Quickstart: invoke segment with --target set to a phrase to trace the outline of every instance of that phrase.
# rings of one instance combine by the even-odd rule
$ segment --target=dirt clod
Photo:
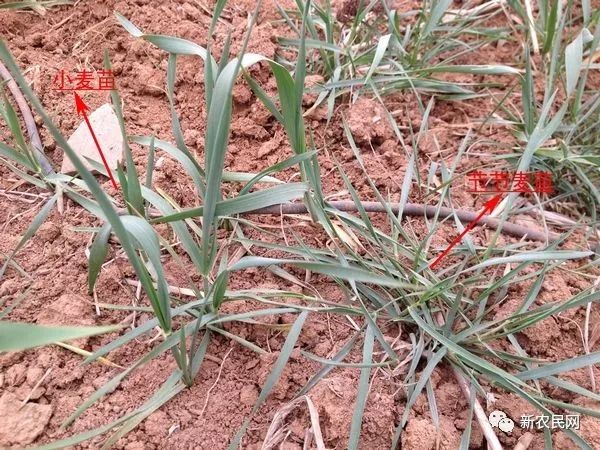
[[[361,97],[357,102],[353,104],[348,113],[348,124],[356,143],[360,145],[379,144],[392,137],[392,130],[388,122],[384,108],[375,100],[365,97]]]
[[[436,447],[435,446],[437,433],[434,425],[429,421],[425,419],[412,419],[407,423],[406,428],[403,434],[402,443],[402,448],[414,450],[430,450]]]
[[[46,404],[28,403],[22,406],[20,401],[17,396],[9,392],[5,392],[0,399],[0,441],[0,445],[5,446],[23,446],[31,443],[43,432],[51,417],[53,412],[53,406]]]
[[[254,385],[250,384],[243,387],[240,393],[240,402],[245,405],[250,406],[254,405],[257,399],[259,394],[257,389]]]

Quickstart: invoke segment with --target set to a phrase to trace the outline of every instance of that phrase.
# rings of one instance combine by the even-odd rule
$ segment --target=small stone
[[[28,369],[26,374],[27,384],[30,386],[35,386],[40,380],[43,376],[44,372],[41,368],[33,366]]]
[[[252,98],[252,91],[244,84],[239,84],[234,87],[232,93],[233,99],[235,103],[240,104],[248,104]]]
[[[59,42],[57,37],[55,36],[44,36],[43,43],[43,45],[45,50],[50,52],[56,49],[58,45]]]
[[[187,144],[191,146],[195,146],[196,145],[198,140],[201,136],[200,132],[198,130],[192,129],[188,129],[184,131],[184,140]]]
[[[154,97],[160,97],[165,95],[165,90],[159,85],[157,81],[147,80],[149,81],[141,86],[141,93],[147,95]]]
[[[31,443],[42,433],[49,421],[53,413],[53,409],[51,405],[45,405],[34,403],[28,403],[22,406],[18,398],[12,393],[6,392],[0,399],[0,428],[0,446],[23,446]]]
[[[362,145],[368,145],[372,143],[378,145],[393,137],[393,132],[386,118],[386,110],[375,100],[364,97],[361,97],[357,102],[353,104],[348,112],[347,119],[348,125],[357,144]]]
[[[0,369],[4,369],[14,365],[18,363],[22,358],[23,354],[20,352],[4,352],[0,354]]]
[[[120,75],[123,71],[123,64],[120,62],[115,62],[114,64],[113,62],[112,69],[113,75]]]
[[[405,432],[402,438],[402,448],[426,449],[431,448],[435,448],[435,445],[437,434],[435,427],[432,423],[424,419],[413,419],[408,421]]]
[[[105,157],[109,168],[116,169],[118,162],[123,161],[124,144],[118,120],[113,108],[110,104],[104,104],[89,115],[89,120]],[[88,127],[84,120],[78,127],[68,140],[68,144],[77,154],[88,169],[95,173],[92,167],[85,158],[93,160],[103,165],[102,159],[91,135]],[[72,174],[76,173],[76,168],[65,153],[62,164],[61,172],[68,174]]]
[[[37,363],[43,368],[47,368],[52,364],[53,360],[52,356],[48,353],[41,353],[37,360]]]
[[[250,359],[245,366],[246,369],[248,370],[252,369],[258,365],[259,361],[257,358],[252,358],[254,359]]]
[[[38,32],[39,33],[30,34],[26,40],[28,44],[34,47],[41,47],[42,45],[44,35],[42,33]]]
[[[38,387],[29,393],[29,400],[38,400],[46,393],[46,389],[43,387]]]
[[[26,378],[26,368],[25,364],[20,363],[12,366],[8,368],[6,372],[7,378],[9,385],[14,386],[18,386],[24,382]]]
[[[250,406],[254,405],[259,396],[258,391],[253,384],[248,384],[243,387],[240,393],[240,402],[245,405]]]
[[[262,158],[268,155],[274,151],[279,147],[277,143],[272,141],[269,141],[262,143],[260,147],[257,150],[257,156],[258,158]]]
[[[18,281],[15,279],[8,279],[0,285],[0,298],[4,298],[15,293],[19,290],[20,285]]]
[[[39,229],[36,234],[37,238],[45,242],[51,242],[60,236],[61,232],[61,228],[56,224],[52,222],[45,222]]]

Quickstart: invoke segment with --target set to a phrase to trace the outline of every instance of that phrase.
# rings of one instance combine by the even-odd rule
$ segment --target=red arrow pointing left
[[[86,112],[89,111],[89,107],[85,104],[81,97],[74,91],[76,109],[77,113],[83,115],[85,121],[95,144],[97,148],[101,158],[111,182],[115,189],[118,190],[118,187],[116,182],[109,167],[106,159],[98,141],[95,133],[92,127]]]
[[[479,221],[486,213],[493,211],[500,201],[502,197],[502,194],[498,194],[498,195],[489,200],[484,204],[484,208],[478,215],[463,231],[430,265],[429,267],[432,268],[440,262],[450,251],[450,250],[460,242],[461,242],[464,237]]]

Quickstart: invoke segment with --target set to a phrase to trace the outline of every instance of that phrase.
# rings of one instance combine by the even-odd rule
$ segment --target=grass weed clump
[[[449,1],[425,2],[422,9],[404,12],[392,10],[386,2],[374,1],[345,2],[348,15],[344,16],[344,11],[335,14],[330,1],[314,6],[306,19],[307,38],[301,34],[296,21],[299,12],[280,9],[283,20],[300,38],[279,38],[282,49],[295,50],[301,42],[312,51],[307,62],[309,73],[323,75],[326,83],[314,89],[319,90],[319,96],[312,109],[327,101],[329,119],[332,115],[336,98],[351,92],[353,100],[364,93],[373,92],[384,95],[402,90],[413,91],[420,103],[422,94],[437,94],[444,98],[463,99],[477,97],[483,89],[494,84],[477,82],[459,83],[443,78],[449,74],[463,73],[474,77],[480,75],[518,75],[518,69],[501,64],[461,64],[457,62],[500,40],[513,40],[510,27],[490,25],[496,17],[504,14],[501,3],[494,1],[479,5],[469,2],[462,5],[460,9],[451,10]],[[281,61],[293,67],[293,63],[285,59],[286,52],[282,52]],[[298,0],[299,11],[303,3]]]
[[[522,100],[523,114],[519,116],[510,113],[506,116],[515,124],[522,142],[531,138],[535,123],[546,120],[552,127],[549,132],[553,139],[547,140],[531,156],[532,166],[541,170],[550,170],[558,181],[557,189],[562,195],[561,201],[575,205],[589,216],[594,224],[597,220],[597,212],[600,199],[600,163],[598,141],[600,134],[598,119],[600,115],[600,94],[588,88],[588,79],[591,70],[598,69],[594,61],[600,48],[600,16],[597,11],[594,16],[587,13],[588,9],[584,5],[582,17],[578,15],[572,4],[568,3],[564,6],[556,4],[551,8],[542,11],[533,30],[529,30],[530,36],[540,33],[540,39],[544,44],[540,50],[539,65],[535,71],[526,48],[525,59],[525,71],[522,81]],[[544,92],[542,101],[537,100],[536,87],[543,83]],[[550,118],[550,110],[557,111]]]
[[[597,122],[599,94],[586,91],[586,79],[600,40],[596,17],[584,6],[581,18],[569,7],[543,5],[537,22],[531,23],[528,11],[512,1],[509,5],[523,19],[520,28],[544,63],[534,70],[527,45],[523,66],[455,64],[457,59],[500,39],[518,39],[506,30],[488,24],[504,11],[498,1],[449,11],[450,1],[434,2],[413,13],[400,14],[379,2],[361,2],[349,23],[337,20],[330,6],[299,2],[297,11],[280,10],[284,22],[297,33],[297,39],[280,39],[282,47],[294,50],[297,60],[273,60],[245,51],[259,5],[249,23],[241,52],[232,58],[227,44],[219,61],[212,56],[210,38],[206,47],[178,37],[145,33],[119,13],[116,19],[133,38],[143,40],[168,53],[167,92],[175,144],[153,136],[127,136],[119,94],[112,90],[112,101],[125,142],[125,165],[117,168],[120,191],[111,196],[102,188],[53,123],[2,41],[0,56],[57,144],[66,152],[80,174],[75,178],[42,170],[38,157],[22,134],[15,111],[5,98],[1,112],[14,138],[11,145],[0,143],[0,156],[8,168],[28,182],[53,193],[3,266],[0,277],[9,266],[17,267],[13,257],[66,195],[100,220],[89,255],[88,289],[93,291],[108,250],[110,236],[116,235],[148,299],[153,317],[93,352],[84,362],[91,364],[158,326],[162,339],[148,352],[93,393],[62,425],[68,426],[131,373],[165,352],[170,352],[178,367],[149,400],[112,423],[41,447],[60,448],[107,434],[103,447],[109,447],[193,382],[203,364],[210,341],[221,335],[259,354],[266,352],[257,345],[222,329],[224,323],[292,313],[297,315],[251,413],[231,442],[230,448],[237,448],[252,418],[265,401],[285,367],[309,314],[331,314],[353,318],[354,334],[329,361],[303,350],[302,354],[323,366],[297,394],[301,397],[337,367],[355,367],[361,371],[347,448],[359,448],[364,411],[374,368],[400,379],[406,390],[406,407],[394,434],[393,447],[397,447],[414,403],[424,393],[435,427],[441,426],[431,375],[442,366],[450,367],[469,392],[469,419],[477,414],[476,397],[485,398],[494,389],[515,394],[546,415],[557,409],[599,417],[597,409],[558,400],[555,389],[599,401],[598,393],[560,377],[563,373],[600,363],[600,351],[558,361],[545,361],[528,354],[520,342],[519,333],[565,311],[590,305],[600,299],[592,274],[598,263],[589,249],[562,250],[572,231],[537,247],[523,241],[496,246],[500,229],[485,248],[469,238],[454,251],[448,264],[434,271],[428,265],[438,250],[432,240],[446,222],[437,214],[426,220],[428,233],[424,236],[402,221],[402,209],[415,185],[432,193],[436,209],[453,204],[450,186],[472,137],[467,134],[452,163],[435,165],[441,179],[423,178],[416,144],[427,131],[427,119],[434,105],[424,97],[435,95],[460,101],[485,94],[486,85],[461,86],[438,79],[437,74],[510,75],[522,86],[522,111],[515,113],[500,101],[497,108],[524,144],[509,155],[518,171],[540,166],[568,176],[562,178],[559,195],[533,207],[540,208],[557,200],[571,199],[595,211],[598,199]],[[400,194],[400,211],[392,211],[388,198],[369,174],[349,127],[343,122],[344,135],[371,193],[384,208],[385,229],[369,216],[344,165],[333,162],[357,213],[340,212],[325,200],[317,152],[307,134],[302,103],[306,73],[320,73],[327,78],[313,108],[327,100],[330,119],[340,95],[373,95],[381,102],[383,94],[402,89],[413,92],[423,109],[420,129],[411,129],[412,152],[391,113],[386,117],[409,157]],[[294,154],[257,174],[229,172],[224,169],[232,117],[232,88],[241,75],[286,132]],[[240,218],[239,214],[300,199],[332,245],[316,249],[294,234],[286,245],[245,237],[243,224],[261,230],[260,222]],[[203,160],[199,162],[185,144],[175,100],[177,61],[182,54],[203,59],[207,122]],[[324,275],[344,293],[345,303],[335,303],[319,296],[261,289],[233,290],[229,285],[230,274],[250,268],[269,268],[289,277],[289,266]],[[200,206],[183,208],[153,184],[154,158],[161,151],[176,159],[193,182]],[[570,272],[590,281],[589,286],[574,295],[539,305],[535,301],[549,275]],[[189,272],[192,266],[203,282],[189,280],[186,297],[177,294],[165,276],[163,256],[167,256]],[[35,329],[21,348],[79,337],[78,330]],[[272,99],[246,69],[261,62],[273,72],[278,96]],[[254,256],[230,257],[230,244],[275,250],[288,256],[277,259]],[[508,293],[524,283],[531,283],[519,306],[502,318],[495,313],[507,305]],[[129,142],[148,147],[146,180],[139,179]],[[222,304],[252,299],[263,305],[258,310],[225,314]],[[564,81],[564,90],[547,89],[541,103],[534,91],[536,76],[552,87]],[[390,330],[402,327],[411,342],[405,347],[386,339]],[[297,166],[301,180],[296,183],[281,183],[276,173]],[[13,340],[25,325],[1,322],[0,334]],[[212,36],[226,1],[217,1],[207,36]],[[565,26],[583,20],[582,31],[564,43]],[[223,198],[223,183],[244,183],[236,196]],[[580,448],[591,448],[576,430],[563,430]],[[217,229],[226,221],[232,229],[229,240],[217,239]],[[157,232],[157,224],[168,224],[176,241],[170,241]],[[363,356],[359,365],[343,361],[354,349]],[[501,220],[508,220],[515,197],[509,195]],[[462,448],[468,448],[472,431],[470,424],[463,433]],[[544,433],[545,446],[552,448],[552,434]],[[86,331],[90,333],[114,331],[114,327]],[[587,225],[595,232],[594,211]],[[257,190],[258,183],[273,186]],[[107,53],[103,65],[111,67]]]

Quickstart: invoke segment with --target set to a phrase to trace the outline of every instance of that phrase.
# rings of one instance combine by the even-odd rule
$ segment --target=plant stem
[[[43,147],[36,123],[27,102],[17,84],[8,70],[0,60],[0,74],[5,81],[15,100],[23,117],[28,135],[36,156],[36,158],[42,169],[44,175],[49,175],[55,173],[50,163],[43,152]]]
[[[473,400],[473,408],[476,419],[488,444],[488,450],[501,450],[503,449],[488,419],[487,415],[477,397],[472,394],[469,384],[461,372],[453,365],[451,366],[454,376],[468,404]],[[446,323],[443,315],[439,311],[434,316],[436,323],[442,328]]]
[[[493,229],[501,228],[501,232],[519,238],[525,237],[531,240],[543,242],[553,241],[558,239],[560,235],[556,233],[539,231],[523,226],[507,222],[488,216],[484,216],[478,220],[477,224],[486,225]],[[446,218],[455,214],[461,222],[466,223],[474,221],[478,217],[478,212],[419,204],[406,203],[402,211],[402,216],[425,216],[429,218],[434,217],[437,213],[439,218]],[[289,202],[249,211],[242,214],[251,215],[285,215],[304,214],[308,212],[306,205],[300,202]],[[398,214],[400,207],[399,203],[389,203],[385,205],[379,202],[365,201],[360,203],[367,213],[387,213],[386,205],[394,214]],[[332,201],[326,203],[326,207],[345,212],[357,212],[358,208],[354,201]],[[163,216],[158,210],[150,208],[149,213],[152,219]],[[117,210],[119,214],[128,214],[127,209],[121,208]]]
[[[443,218],[449,217],[455,214],[461,222],[472,222],[477,218],[478,212],[454,209],[446,207],[440,207],[429,205],[406,203],[402,211],[402,216],[424,216],[431,218],[438,214],[438,217]],[[502,232],[517,237],[526,237],[529,239],[544,242],[557,239],[559,235],[555,233],[546,233],[541,231],[537,231],[527,227],[506,222],[500,220],[489,216],[484,216],[476,223],[488,225],[490,228],[496,229],[502,226]],[[306,206],[302,203],[285,203],[280,205],[276,205],[251,211],[246,214],[300,214],[308,212]],[[352,201],[333,201],[326,204],[332,208],[346,212],[358,212],[357,205]],[[383,213],[387,212],[386,206],[379,202],[369,201],[360,202],[366,212],[375,213]],[[393,213],[398,214],[401,206],[397,203],[388,203],[387,205]]]

